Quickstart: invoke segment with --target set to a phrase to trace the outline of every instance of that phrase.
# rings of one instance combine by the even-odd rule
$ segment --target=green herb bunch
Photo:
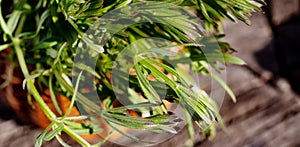
[[[178,118],[172,118],[172,114],[167,109],[164,102],[177,103],[183,108],[187,120],[191,139],[193,136],[192,121],[202,128],[213,127],[213,122],[217,122],[224,127],[216,103],[201,89],[194,84],[186,70],[176,66],[179,62],[183,67],[187,67],[191,72],[209,76],[218,82],[235,101],[235,96],[227,85],[216,75],[209,70],[210,66],[219,71],[218,63],[245,64],[242,60],[231,55],[235,50],[227,43],[219,40],[224,37],[222,29],[222,21],[227,20],[235,22],[239,20],[249,24],[250,13],[261,10],[257,4],[264,4],[263,0],[175,0],[151,1],[152,5],[147,5],[146,0],[16,0],[9,15],[3,16],[0,9],[0,31],[3,37],[3,43],[0,47],[0,52],[10,47],[14,49],[10,53],[11,61],[19,65],[25,78],[23,84],[24,88],[29,92],[29,98],[33,97],[47,117],[52,122],[36,140],[35,145],[41,146],[43,140],[50,140],[56,137],[63,145],[67,144],[59,137],[63,131],[84,147],[92,145],[82,138],[81,134],[97,134],[103,131],[95,117],[101,117],[110,128],[111,132],[117,132],[137,142],[144,141],[118,128],[117,126],[140,130],[150,130],[156,132],[163,132],[176,133],[176,122],[181,120]],[[97,22],[103,23],[103,17],[113,11],[117,12],[115,18],[107,18],[105,26],[112,30],[118,30],[116,23],[125,23],[132,24],[113,34],[103,34],[92,36],[86,32],[96,33],[101,30],[101,24],[97,25]],[[45,89],[49,89],[56,111],[60,113],[59,117],[46,105],[40,93]],[[55,94],[64,95],[70,99],[71,104],[64,115],[58,104]],[[96,100],[89,95],[80,84],[93,76],[91,88],[100,96]],[[169,56],[173,54],[170,48],[179,48],[180,55],[170,59],[174,64],[169,64],[163,56]],[[84,62],[75,62],[78,53],[82,54],[79,59],[83,60],[88,58],[97,59],[95,65],[90,65]],[[203,48],[211,44],[218,44],[219,52],[205,52]],[[144,6],[133,11],[129,9],[121,9],[138,2],[145,2]],[[74,105],[81,111],[81,116],[71,117],[69,115]],[[162,42],[156,42],[152,40],[140,41],[141,38],[159,37],[166,40]],[[200,25],[205,30],[198,33],[194,40],[189,37],[190,33],[194,33]],[[128,100],[117,107],[113,104],[122,101],[118,98],[123,95],[128,95]],[[140,117],[134,117],[126,112],[133,109]],[[99,146],[111,136],[109,134],[94,146]],[[134,20],[129,17],[125,19],[117,20],[124,15],[137,16]],[[130,53],[119,56],[124,48],[128,48]],[[125,63],[113,64],[119,58],[124,58]],[[176,5],[183,9],[164,9]],[[89,121],[89,126],[83,125],[79,120]],[[125,89],[122,81],[129,83],[129,88]],[[104,35],[108,35],[110,39],[103,43]],[[135,23],[136,20],[146,20],[146,23]],[[128,76],[128,68],[135,71]],[[195,23],[197,19],[201,19],[203,24]],[[134,65],[132,67],[127,67],[128,62]],[[81,49],[90,47],[92,51]],[[119,83],[119,87],[115,87],[114,82]],[[147,112],[148,116],[143,116],[143,112]],[[133,58],[127,58],[131,54]]]

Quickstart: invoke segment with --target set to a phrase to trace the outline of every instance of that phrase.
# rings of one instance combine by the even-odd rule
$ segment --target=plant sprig
[[[167,91],[166,96],[167,101],[180,104],[185,110],[185,114],[201,127],[205,127],[216,121],[222,126],[224,126],[216,105],[203,90],[193,91],[191,87],[196,85],[191,82],[192,78],[175,67],[164,61],[157,61],[157,54],[168,56],[173,54],[166,49],[177,47],[185,47],[182,56],[173,59],[172,63],[184,63],[196,72],[209,76],[218,81],[235,101],[235,97],[230,89],[223,81],[208,70],[208,66],[216,67],[216,62],[239,64],[245,64],[242,60],[230,54],[234,51],[229,44],[220,41],[222,31],[221,24],[222,20],[236,21],[237,19],[249,24],[250,12],[261,10],[257,4],[264,4],[263,0],[164,0],[141,8],[137,7],[135,11],[143,15],[134,19],[144,19],[150,23],[136,24],[132,25],[118,32],[112,36],[100,36],[112,38],[101,47],[101,39],[94,39],[84,33],[88,30],[93,28],[99,19],[110,12],[137,2],[143,2],[143,0],[98,0],[94,1],[88,0],[45,0],[35,1],[17,0],[9,16],[2,16],[2,7],[0,7],[0,24],[4,42],[0,47],[0,52],[11,46],[14,50],[9,53],[19,60],[11,60],[19,65],[25,78],[24,84],[27,90],[34,98],[51,123],[40,135],[35,142],[35,146],[41,146],[43,141],[47,141],[55,138],[64,145],[68,145],[59,137],[63,131],[83,146],[93,146],[79,135],[81,134],[91,134],[90,129],[94,133],[101,133],[102,129],[93,121],[92,116],[99,116],[111,127],[110,135],[114,131],[118,132],[124,136],[136,141],[142,142],[144,141],[119,129],[116,125],[136,129],[146,129],[154,131],[163,131],[176,134],[174,127],[167,109],[161,98],[163,91]],[[130,88],[123,91],[119,89],[113,92],[113,84],[110,75],[114,66],[113,62],[124,48],[140,39],[150,37],[160,37],[172,42],[177,42],[172,46],[160,46],[135,56],[133,62],[136,75],[127,76],[124,70],[120,69],[118,77],[130,83]],[[73,60],[80,46],[82,41],[99,54],[95,70],[90,66],[83,64],[75,64]],[[89,99],[78,86],[89,76],[94,76],[98,79],[92,83],[99,95],[103,107]],[[129,93],[131,100],[131,105],[115,107],[112,105],[119,99],[114,93]],[[202,48],[206,44],[218,43],[222,51],[210,53],[210,60],[207,59]],[[42,91],[49,88],[50,96],[59,115],[57,115],[50,109],[41,96]],[[71,103],[64,114],[59,106],[56,93],[70,98]],[[82,105],[86,114],[79,116],[69,116],[71,109],[76,106],[75,102]],[[191,39],[190,32],[200,36],[215,35],[217,42],[206,40],[199,41]],[[150,116],[132,117],[126,110],[143,111],[149,112]],[[207,31],[206,33],[195,31],[200,24],[193,22],[197,17],[201,18]],[[144,42],[135,48],[135,50],[144,50],[143,47],[154,46],[154,42]],[[71,84],[72,71],[78,74],[75,85]],[[164,9],[175,5],[184,6],[185,9]],[[136,15],[130,11],[120,11],[119,15]],[[192,120],[188,120],[190,135],[192,135]],[[83,58],[89,58],[95,55],[88,51]],[[83,124],[87,121],[94,124],[87,128]],[[109,135],[96,145],[100,145],[110,137]],[[190,15],[190,10],[195,10],[197,16]],[[149,76],[154,76],[154,81],[149,81]],[[79,71],[74,71],[72,67],[78,67]],[[116,29],[112,23],[109,29]],[[148,56],[153,53],[156,56]],[[192,64],[187,62],[192,60]],[[195,39],[204,39],[200,37]]]

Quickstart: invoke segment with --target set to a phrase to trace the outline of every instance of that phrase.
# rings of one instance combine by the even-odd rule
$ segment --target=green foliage
[[[192,60],[192,64],[186,64],[195,72],[207,75],[218,81],[235,101],[235,97],[231,90],[223,81],[208,70],[208,66],[214,66],[217,62],[239,64],[245,64],[242,60],[231,55],[234,51],[229,44],[221,41],[222,35],[221,23],[224,19],[233,21],[240,20],[249,24],[250,12],[261,10],[256,3],[265,4],[260,0],[163,0],[169,3],[160,3],[143,7],[146,13],[142,16],[149,16],[155,13],[155,20],[150,17],[141,18],[149,21],[149,23],[137,24],[132,25],[116,33],[103,47],[99,46],[100,39],[92,39],[84,33],[92,28],[100,17],[111,11],[143,0],[34,0],[30,1],[17,0],[11,12],[8,16],[3,16],[0,9],[0,23],[4,42],[0,47],[0,51],[4,50],[9,47],[13,48],[12,55],[18,59],[10,61],[18,63],[25,77],[24,85],[40,106],[45,114],[52,122],[49,126],[36,140],[35,146],[41,146],[43,139],[47,141],[56,137],[62,144],[66,145],[60,137],[61,131],[66,133],[83,146],[91,145],[78,135],[81,134],[98,133],[102,131],[88,113],[78,117],[67,117],[76,99],[87,111],[92,111],[99,116],[115,131],[133,140],[143,142],[143,141],[119,129],[115,125],[123,126],[127,128],[177,133],[167,111],[160,97],[161,93],[160,89],[167,91],[166,100],[180,104],[185,110],[187,115],[201,127],[207,127],[216,121],[223,127],[222,120],[218,112],[218,108],[214,101],[201,89],[196,92],[192,90],[192,84],[191,77],[183,71],[163,61],[159,62],[155,57],[148,55],[152,53],[163,55],[172,55],[168,48],[181,47],[185,48],[180,57],[172,60],[173,63],[184,63],[188,60]],[[128,106],[113,107],[113,102],[118,99],[114,92],[122,94],[122,90],[113,91],[113,87],[110,77],[106,75],[111,73],[115,65],[113,64],[121,50],[140,38],[159,37],[178,44],[164,47],[159,47],[149,50],[149,54],[139,54],[134,57],[134,68],[137,74],[126,77],[127,73],[120,69],[118,73],[119,78],[129,81],[130,88],[129,93],[131,102]],[[199,36],[197,44],[191,40],[186,32],[193,32],[192,26],[200,25],[191,20],[192,16],[187,14],[193,10],[203,21],[208,34],[200,34],[204,36],[211,34],[215,35],[220,46],[221,52],[210,52],[211,62],[205,57],[201,45],[217,43],[210,40],[204,40]],[[99,54],[95,70],[86,64],[74,64],[74,59],[80,40]],[[89,77],[81,73],[89,73],[97,78],[94,84],[104,107],[100,108],[99,104],[96,104],[83,94],[82,89],[78,89],[78,84]],[[45,103],[39,94],[46,88],[50,89],[51,98],[57,111],[62,115],[57,117]],[[54,93],[64,95],[70,98],[71,104],[65,116],[60,109]],[[145,117],[134,117],[126,113],[128,110],[148,111],[152,115]],[[71,81],[73,66],[79,69],[76,85],[73,87]],[[184,12],[173,9],[164,10],[172,4],[186,8]],[[87,127],[77,122],[77,120],[88,120],[96,124]],[[132,48],[138,51],[147,46],[154,46],[149,42],[144,42],[142,46]],[[94,54],[88,53],[82,58],[90,58]],[[192,131],[192,123],[188,119],[189,131]],[[147,79],[150,75],[154,77],[154,82]],[[109,136],[97,144],[102,144]],[[120,13],[129,15],[129,11]],[[30,65],[34,70],[27,70]],[[110,29],[117,27],[111,24]],[[222,59],[218,54],[224,55]],[[174,23],[174,19],[179,20]],[[144,97],[141,101],[140,96]]]

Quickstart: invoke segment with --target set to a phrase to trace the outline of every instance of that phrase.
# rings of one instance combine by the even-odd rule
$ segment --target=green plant
[[[104,49],[100,45],[101,39],[91,39],[84,33],[92,29],[97,21],[106,14],[114,10],[122,8],[144,0],[97,0],[93,1],[87,0],[17,0],[9,16],[2,16],[0,8],[0,21],[4,44],[0,45],[0,51],[10,47],[14,48],[9,56],[11,61],[19,65],[25,78],[24,86],[30,94],[38,104],[42,110],[52,122],[37,139],[35,145],[40,147],[43,140],[52,140],[55,136],[63,145],[67,145],[60,137],[61,131],[67,134],[83,146],[92,146],[79,135],[81,134],[101,133],[101,129],[93,115],[99,116],[115,131],[133,140],[143,142],[143,141],[117,128],[112,124],[115,124],[134,129],[149,129],[153,131],[160,131],[175,132],[174,123],[170,122],[170,116],[160,96],[164,93],[159,90],[167,91],[165,99],[172,103],[178,103],[185,109],[191,138],[193,133],[191,119],[201,127],[205,127],[216,121],[223,127],[222,120],[218,113],[218,109],[216,105],[202,89],[197,92],[192,90],[190,77],[182,70],[157,57],[153,57],[151,53],[166,55],[173,54],[168,48],[183,47],[181,55],[172,60],[173,63],[184,63],[194,72],[209,76],[218,81],[235,101],[235,96],[223,81],[208,70],[209,65],[218,70],[217,62],[239,64],[245,64],[242,60],[231,55],[234,51],[228,43],[219,40],[223,37],[221,23],[225,19],[233,21],[241,20],[248,24],[250,23],[248,19],[251,12],[260,10],[256,3],[265,4],[260,0],[180,0],[159,2],[144,6],[142,12],[148,12],[142,15],[149,22],[140,24],[134,24],[119,31],[111,37],[109,41],[104,44]],[[127,77],[124,68],[126,64],[116,68],[113,64],[122,50],[140,39],[150,37],[161,37],[169,42],[158,42],[164,45],[155,45],[156,41],[149,41],[139,42],[138,47],[134,46],[129,47],[131,51],[141,52],[146,46],[157,46],[150,53],[142,56],[134,56],[130,62],[135,63],[133,67],[134,73]],[[117,94],[125,91],[117,91],[110,79],[113,68],[117,73],[117,79],[124,79],[129,82],[130,88],[127,93],[132,101],[126,106],[113,107],[113,102],[118,101]],[[79,50],[80,42],[98,52],[96,68],[88,65],[74,63],[74,59]],[[92,81],[102,103],[102,108],[88,97],[84,93],[79,84],[85,80],[93,75],[97,80]],[[188,13],[192,10],[204,23],[204,27],[207,31],[197,38],[197,42],[191,40],[186,32],[193,33],[192,27],[199,25],[190,20],[196,18]],[[64,115],[59,107],[54,93],[70,97],[71,104]],[[211,59],[207,60],[202,45],[218,43],[221,49],[217,54],[221,54],[222,56],[212,54]],[[40,92],[47,88],[50,90],[51,98],[59,115],[54,114],[41,97]],[[151,112],[148,117],[134,117],[128,114],[128,110],[143,110]],[[80,116],[68,116],[76,100],[84,113]],[[84,53],[85,50],[81,50],[85,58],[93,57],[93,52]],[[73,72],[78,73],[74,84],[70,83]],[[167,9],[164,9],[173,5],[177,5],[185,9]],[[89,125],[83,125],[78,120],[88,120]],[[131,11],[120,11],[120,15],[124,13],[129,15]],[[157,15],[156,20],[150,17],[153,12]],[[215,35],[217,42],[207,36]],[[110,135],[104,139],[94,146],[102,144]],[[155,80],[149,80],[150,74]],[[112,23],[110,29],[115,29]],[[34,70],[28,70],[29,65]],[[175,22],[171,19],[181,20]],[[185,58],[192,62],[186,62]],[[171,41],[176,44],[170,45]],[[138,99],[144,97],[143,101]],[[18,60],[13,60],[15,56]],[[125,60],[129,59],[124,56]]]

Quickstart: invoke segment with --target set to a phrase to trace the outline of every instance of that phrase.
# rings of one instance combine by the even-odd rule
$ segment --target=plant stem
[[[13,39],[14,45],[19,63],[22,71],[25,77],[26,80],[27,78],[28,89],[30,90],[34,97],[36,101],[42,110],[48,118],[52,121],[53,121],[56,119],[56,115],[55,115],[44,101],[42,97],[39,94],[39,93],[36,88],[32,79],[29,79],[29,74],[25,61],[23,53],[19,45],[19,43],[18,39]],[[83,146],[86,147],[90,147],[90,144],[77,134],[72,131],[69,127],[65,126],[64,125],[63,131],[66,133]]]
[[[75,140],[81,145],[85,147],[90,147],[91,145],[85,140],[77,134],[72,131],[68,126],[64,126],[63,131],[73,138]]]
[[[25,24],[26,19],[26,15],[22,15],[20,20],[19,23],[19,24],[16,30],[15,35],[16,36],[20,34],[22,32],[24,24]]]
[[[87,98],[79,92],[77,94],[77,100],[85,106],[89,108],[95,112],[99,114],[102,114],[103,112],[100,106],[99,106]],[[57,73],[59,72],[55,70],[53,71],[55,76],[61,85],[65,87],[67,90],[69,92],[73,94],[74,94],[74,91],[71,85],[68,84],[61,76],[61,74]]]
[[[47,117],[51,120],[55,119],[56,117],[56,115],[55,115],[44,101],[42,97],[39,94],[39,93],[36,88],[34,84],[33,79],[29,79],[29,73],[24,57],[22,50],[19,44],[20,44],[20,40],[17,38],[12,38],[14,46],[17,56],[22,72],[24,76],[27,81],[28,86],[28,90],[31,92],[35,99],[38,104]]]

